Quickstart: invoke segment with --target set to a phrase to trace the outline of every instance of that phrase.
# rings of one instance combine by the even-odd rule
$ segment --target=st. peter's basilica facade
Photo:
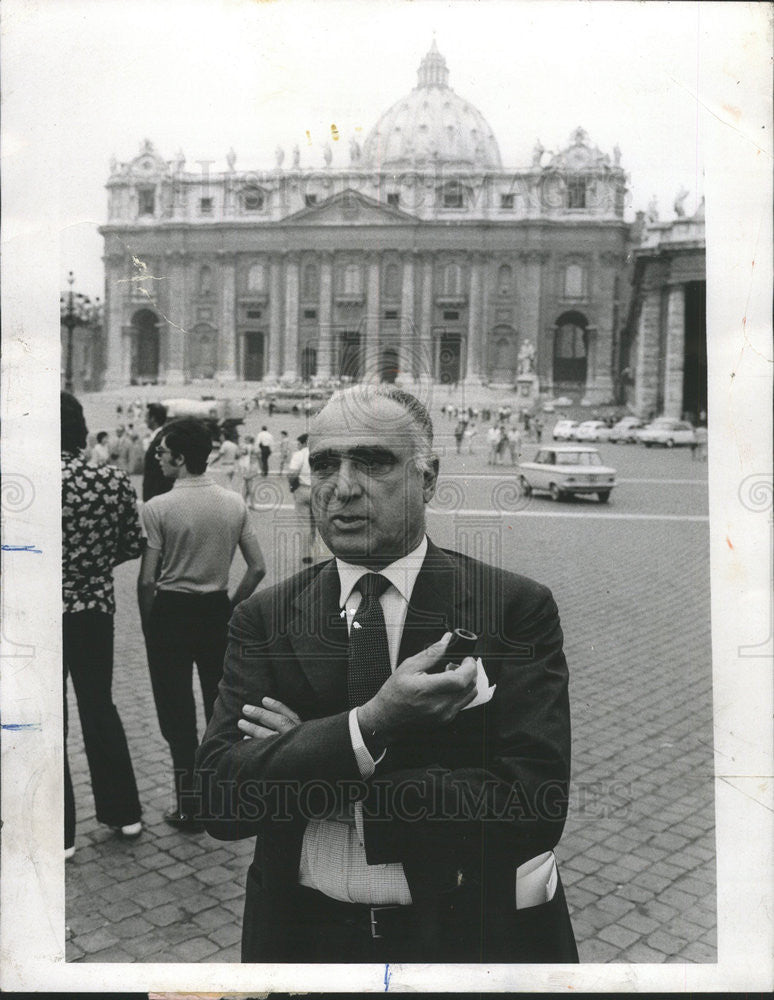
[[[620,366],[621,331],[629,310],[632,250],[642,234],[642,223],[624,222],[626,180],[618,149],[604,154],[579,127],[561,152],[550,153],[537,144],[528,167],[504,168],[496,139],[481,113],[449,87],[446,63],[434,44],[420,63],[417,86],[382,115],[362,145],[351,139],[347,168],[334,166],[327,146],[317,167],[303,165],[299,151],[277,149],[273,169],[240,172],[230,151],[225,172],[210,172],[205,164],[188,170],[182,153],[167,162],[147,140],[131,163],[112,163],[105,241],[106,297],[105,312],[106,386],[207,380],[273,383],[338,378],[395,380],[409,386],[421,381],[512,386],[525,356],[547,395],[569,394],[599,404],[612,399]]]

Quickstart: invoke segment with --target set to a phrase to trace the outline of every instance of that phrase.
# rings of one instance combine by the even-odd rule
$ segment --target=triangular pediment
[[[287,217],[284,221],[318,225],[374,225],[397,224],[416,221],[414,216],[394,207],[385,205],[355,190],[346,189],[315,205],[309,206]]]

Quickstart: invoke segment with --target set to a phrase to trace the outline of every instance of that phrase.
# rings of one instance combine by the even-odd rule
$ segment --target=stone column
[[[290,252],[285,259],[285,316],[283,348],[283,379],[296,380],[298,371],[299,305],[299,254]]]
[[[664,392],[664,416],[682,419],[683,405],[683,384],[685,341],[685,292],[683,283],[669,286],[667,304],[665,377]]]
[[[236,263],[233,254],[224,254],[221,261],[221,312],[216,379],[222,382],[231,382],[237,379],[235,312],[236,284],[235,275]]]
[[[167,308],[165,313],[167,334],[166,371],[158,373],[166,384],[183,383],[185,376],[185,321],[186,287],[185,273],[186,263],[184,255],[174,250],[168,257]]]
[[[625,262],[615,252],[603,252],[595,259],[594,268],[595,273],[590,274],[588,280],[599,288],[598,297],[599,307],[597,311],[598,327],[589,327],[589,347],[585,393],[585,397],[591,403],[607,403],[613,398],[614,392],[612,373],[613,358],[614,285],[615,270]]]
[[[659,388],[658,384],[661,305],[661,294],[658,288],[647,290],[639,314],[637,337],[637,356],[635,376],[635,410],[640,417],[647,418],[651,410],[656,410],[658,405]]]
[[[332,324],[333,259],[331,253],[325,252],[319,256],[320,265],[319,270],[320,281],[319,288],[319,331],[318,376],[326,378],[333,374],[334,358],[334,345]]]
[[[128,384],[129,376],[127,376],[124,358],[124,343],[125,335],[123,331],[124,302],[128,292],[129,285],[125,280],[126,263],[121,256],[105,257],[105,300],[106,368],[104,378],[105,389],[114,389]]]
[[[130,323],[121,327],[121,341],[120,372],[118,386],[124,387],[130,385],[132,374],[132,357],[134,342],[136,331]]]
[[[282,288],[281,259],[274,254],[270,261],[269,319],[268,367],[265,381],[269,383],[274,382],[279,378],[281,372],[280,351],[282,337],[281,328]]]
[[[469,298],[468,309],[468,327],[465,347],[464,372],[462,379],[465,385],[480,385],[480,377],[477,371],[476,356],[476,345],[481,336],[482,322],[482,265],[480,255],[474,253],[471,257]]]
[[[379,258],[378,254],[368,254],[367,259],[367,282],[365,320],[365,342],[363,372],[363,381],[378,382],[380,369],[379,352],[380,347],[379,338],[380,316],[380,287]]]
[[[419,350],[417,376],[420,382],[431,381],[437,377],[438,365],[432,338],[433,270],[433,261],[432,254],[425,255],[422,271],[421,310],[420,315]]]
[[[399,373],[396,379],[398,385],[411,385],[414,381],[414,372],[423,367],[416,356],[418,345],[414,320],[414,252],[404,254],[403,261],[401,295],[400,320]]]
[[[541,295],[543,254],[536,251],[528,251],[519,255],[521,266],[518,285],[520,313],[517,325],[520,347],[527,339],[535,346],[535,369],[542,383],[553,383],[552,357],[542,333],[541,316]],[[550,322],[555,322],[556,317],[550,317]]]

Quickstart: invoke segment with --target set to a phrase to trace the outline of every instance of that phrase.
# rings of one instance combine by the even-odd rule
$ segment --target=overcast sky
[[[96,229],[106,218],[106,182],[112,155],[122,162],[135,156],[144,137],[152,140],[165,160],[182,147],[190,170],[197,160],[214,160],[213,170],[223,169],[230,146],[237,152],[237,169],[274,165],[274,147],[300,145],[303,165],[322,166],[322,147],[335,123],[341,138],[334,146],[334,162],[346,163],[350,136],[363,140],[382,112],[416,85],[416,69],[434,37],[448,63],[452,88],[480,109],[499,142],[504,166],[527,166],[537,138],[549,150],[561,149],[579,124],[606,154],[618,143],[630,182],[629,219],[656,194],[662,218],[671,217],[675,193],[687,188],[686,212],[693,213],[704,190],[700,76],[713,66],[723,73],[723,52],[707,31],[710,3],[526,2],[428,2],[256,0],[39,0],[47,16],[37,17],[28,37],[38,59],[29,108],[30,120],[50,119],[52,182],[60,184],[62,278],[73,268],[80,291],[102,295],[102,241]],[[12,147],[24,137],[5,135]]]

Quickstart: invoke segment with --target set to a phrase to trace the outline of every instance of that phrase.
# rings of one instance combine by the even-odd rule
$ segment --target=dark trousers
[[[261,472],[262,476],[267,476],[269,469],[268,467],[269,457],[271,453],[271,448],[266,445],[259,445]]]
[[[95,611],[63,613],[63,652],[64,732],[66,741],[68,726],[66,687],[69,672],[76,697],[98,821],[111,826],[122,826],[140,821],[141,810],[133,768],[122,723],[112,699],[113,645],[113,618],[111,614]],[[75,801],[65,745],[64,768],[65,808],[65,847],[72,846],[75,838]]]
[[[173,763],[178,811],[189,816],[197,814],[197,801],[193,784],[194,759],[198,743],[195,705],[192,682],[193,663],[196,664],[202,693],[206,721],[211,717],[222,673],[231,607],[226,592],[195,594],[159,590],[154,600],[146,632],[146,645],[152,686],[161,732],[169,746]]]

